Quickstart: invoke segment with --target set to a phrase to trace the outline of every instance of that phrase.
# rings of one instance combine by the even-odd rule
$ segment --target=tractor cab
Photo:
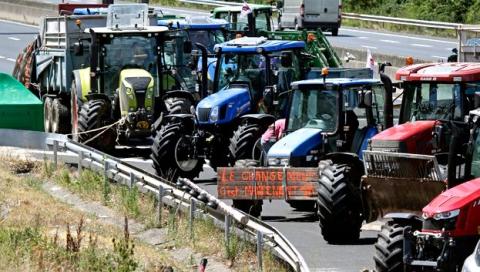
[[[245,6],[233,6],[219,7],[212,10],[212,18],[220,19],[224,19],[230,23],[230,29],[234,34],[232,38],[234,38],[236,34],[241,34],[242,36],[257,37],[262,32],[268,32],[273,30],[272,11],[272,7],[268,5],[262,5],[250,4],[248,6],[250,11],[245,11]]]
[[[286,99],[290,83],[301,78],[303,73],[300,64],[300,52],[305,46],[304,42],[298,41],[276,41],[263,38],[255,38],[243,37],[217,45],[215,49],[217,61],[212,94],[198,103],[197,108],[198,119],[200,124],[226,124],[243,114],[253,112],[272,113],[273,109],[269,105],[274,106],[264,100],[264,93],[274,92],[280,94]]]
[[[165,26],[172,30],[172,39],[166,42],[165,50],[169,52],[166,59],[166,65],[175,71],[174,75],[181,82],[182,90],[187,90],[196,96],[194,100],[197,101],[205,96],[204,90],[209,86],[200,86],[199,79],[202,74],[202,59],[204,54],[207,61],[207,70],[206,77],[213,79],[214,75],[216,59],[214,55],[214,45],[225,42],[228,38],[229,23],[222,19],[214,19],[203,16],[197,16],[185,18],[169,18],[164,16],[159,18],[157,22],[159,26]],[[200,49],[200,51],[206,51],[199,54],[197,50],[192,51],[191,47]]]
[[[386,117],[384,113],[385,91],[384,85],[380,80],[370,79],[330,79],[324,80],[317,79],[295,82],[291,85],[293,89],[291,96],[289,109],[286,119],[286,135],[273,145],[268,152],[267,159],[269,166],[281,166],[300,167],[317,166],[319,161],[327,154],[331,154],[335,152],[342,152],[355,153],[361,160],[363,152],[370,138],[386,127]]]
[[[169,32],[168,28],[159,26],[150,26],[147,5],[110,5],[108,14],[106,27],[96,27],[84,30],[90,34],[89,45],[89,67],[73,71],[75,79],[72,101],[74,118],[73,123],[74,133],[85,132],[97,127],[101,127],[117,122],[117,131],[112,130],[110,136],[107,132],[97,142],[99,147],[110,149],[115,145],[116,139],[128,139],[132,137],[146,137],[151,135],[151,125],[158,114],[159,98],[165,90],[173,88],[177,84],[164,69],[163,58],[165,42]],[[85,111],[85,117],[92,111],[100,110],[104,116],[98,115],[97,121],[82,117],[81,111]],[[75,52],[83,52],[84,46],[84,41],[79,41],[75,46]],[[91,137],[90,133],[79,133],[79,141],[86,141]],[[102,107],[94,106],[99,103]]]

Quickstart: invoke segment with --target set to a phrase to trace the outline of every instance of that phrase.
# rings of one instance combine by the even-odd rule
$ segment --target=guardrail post
[[[258,271],[263,271],[263,261],[262,257],[263,243],[263,234],[261,231],[257,231],[257,261]]]
[[[158,227],[161,227],[162,221],[163,203],[164,190],[163,186],[160,185],[158,191],[158,208],[157,206],[158,212],[157,223]]]
[[[58,159],[57,155],[58,151],[58,142],[57,140],[53,140],[53,154],[54,168],[56,169],[57,167]]]
[[[191,239],[193,239],[193,233],[194,215],[196,202],[194,198],[192,196],[190,199],[189,222],[190,238]]]
[[[82,164],[83,160],[83,152],[81,152],[83,151],[79,152],[78,157],[78,167],[77,165],[79,176],[81,176],[82,172],[82,168],[83,168]]]
[[[132,189],[135,183],[135,177],[134,173],[130,172],[129,188],[130,189]]]
[[[225,214],[225,245],[227,250],[229,250],[230,230],[231,221],[231,217],[227,214]]]

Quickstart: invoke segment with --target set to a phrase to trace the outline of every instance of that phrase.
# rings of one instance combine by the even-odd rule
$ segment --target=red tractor
[[[471,112],[469,125],[470,135],[465,151],[462,155],[465,159],[464,167],[459,169],[455,161],[461,154],[449,153],[449,167],[459,170],[464,177],[471,180],[444,191],[423,208],[421,217],[414,213],[391,213],[384,217],[389,219],[382,227],[375,245],[376,252],[374,258],[377,272],[422,271],[432,271],[449,272],[460,271],[465,258],[472,252],[480,236],[480,125],[480,109]],[[446,185],[450,185],[452,180],[448,180]]]
[[[399,70],[396,75],[396,79],[401,81],[402,99],[398,125],[383,131],[371,138],[363,154],[365,171],[360,183],[356,183],[352,177],[357,175],[354,169],[331,163],[322,171],[319,183],[317,204],[320,224],[324,238],[331,243],[343,241],[342,237],[358,237],[362,221],[370,222],[387,213],[399,211],[418,211],[441,192],[466,180],[464,176],[467,158],[465,148],[469,138],[468,124],[464,121],[479,100],[475,92],[480,91],[480,63],[431,63],[408,66]],[[345,218],[355,218],[356,223],[345,224]],[[445,182],[448,178],[449,184]]]

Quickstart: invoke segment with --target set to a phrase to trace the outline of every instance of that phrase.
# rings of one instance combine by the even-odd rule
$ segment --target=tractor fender
[[[194,95],[190,92],[182,90],[175,90],[173,91],[169,91],[164,94],[166,95],[163,95],[162,100],[166,100],[168,98],[175,97],[188,99],[191,103],[191,104],[195,104],[195,100]]]
[[[83,101],[87,101],[87,96],[90,90],[90,67],[82,69],[74,70],[72,76],[75,81],[76,86],[77,96],[79,98]]]
[[[163,117],[162,123],[182,123],[182,124],[187,130],[188,131],[192,131],[195,127],[195,119],[193,115],[191,114],[170,114]]]
[[[341,163],[342,164],[346,164],[354,166],[356,169],[360,170],[362,175],[364,174],[364,166],[358,155],[354,153],[344,152],[334,152],[332,153],[327,154],[321,159],[324,160],[331,160],[335,163],[337,164]]]
[[[412,226],[418,229],[422,226],[423,220],[417,215],[413,213],[409,213],[405,212],[404,213],[398,212],[394,212],[396,213],[389,213],[384,216],[384,218],[390,220],[403,226]]]
[[[240,117],[240,122],[243,123],[247,123],[258,124],[263,127],[267,127],[275,122],[276,118],[272,115],[268,114],[247,114]]]

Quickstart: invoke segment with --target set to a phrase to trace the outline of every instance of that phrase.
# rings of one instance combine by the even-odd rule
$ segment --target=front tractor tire
[[[168,123],[162,126],[155,137],[152,149],[151,158],[153,162],[153,166],[157,173],[159,175],[167,179],[174,181],[179,177],[187,178],[192,180],[197,177],[198,177],[203,168],[204,160],[200,158],[192,158],[191,156],[193,148],[190,135],[191,131],[187,131],[182,125],[183,124],[176,122],[178,123]]]
[[[319,223],[323,237],[328,243],[337,244],[341,244],[354,242],[359,239],[361,224],[363,220],[362,213],[362,205],[360,191],[354,184],[361,178],[361,172],[351,166],[344,164],[335,164],[330,161],[321,161],[319,169],[320,173],[319,184],[317,191],[318,195],[317,202]]]
[[[114,150],[116,142],[116,129],[114,126],[104,130],[103,129],[96,131],[89,132],[92,130],[102,128],[112,124],[111,111],[109,103],[107,101],[100,99],[96,99],[94,100],[90,100],[83,104],[79,112],[78,123],[78,139],[80,143],[85,143],[92,147],[103,151],[110,152]],[[95,140],[91,138],[96,137]]]
[[[254,124],[243,124],[239,126],[230,139],[229,150],[230,156],[230,160],[233,162],[239,160],[249,159],[258,160],[261,154],[261,150],[254,151],[254,149],[258,140],[262,135],[264,131],[262,127],[258,124],[252,123]]]
[[[190,112],[190,108],[192,104],[190,100],[186,98],[176,97],[169,97],[165,99],[165,105],[167,109],[168,114],[189,114]]]
[[[237,209],[242,211],[245,213],[250,215],[254,217],[260,217],[262,210],[263,200],[242,200],[244,199],[236,200],[235,199],[231,202],[233,202],[232,206]],[[235,167],[242,168],[258,167],[258,161],[252,160],[239,160],[235,162]]]
[[[389,221],[382,226],[375,245],[375,253],[374,257],[375,267],[375,271],[380,272],[399,272],[403,271],[403,249],[404,231],[405,227],[393,222]]]

